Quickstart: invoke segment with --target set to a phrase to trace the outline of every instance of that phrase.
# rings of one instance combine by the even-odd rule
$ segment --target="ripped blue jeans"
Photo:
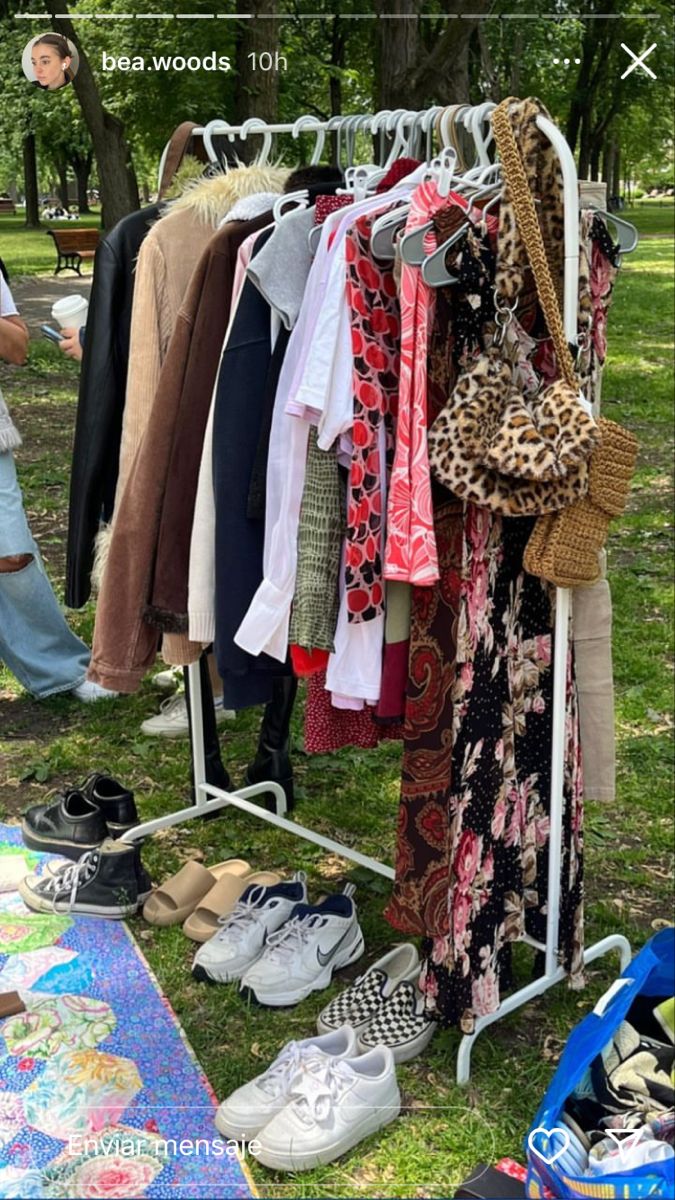
[[[70,629],[60,608],[28,525],[12,452],[0,452],[0,559],[16,556],[31,556],[29,561],[18,570],[0,571],[0,658],[25,688],[37,698],[43,698],[73,689],[85,679],[90,653],[86,646]]]

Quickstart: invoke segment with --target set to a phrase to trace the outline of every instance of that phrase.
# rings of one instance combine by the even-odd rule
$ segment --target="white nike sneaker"
[[[292,881],[272,886],[253,885],[247,888],[231,912],[218,920],[219,929],[209,940],[202,944],[196,954],[192,969],[193,976],[199,981],[226,983],[241,979],[242,975],[260,958],[267,938],[286,922],[297,904],[307,902],[306,877],[303,872],[297,872]]]
[[[286,1171],[308,1170],[331,1162],[394,1120],[400,1113],[401,1099],[396,1077],[393,1055],[387,1047],[379,1047],[365,1055],[351,1059],[328,1059],[314,1070],[297,1075],[291,1087],[291,1100],[257,1135],[256,1159],[269,1168]]]
[[[355,1031],[348,1025],[325,1036],[290,1042],[286,1045],[268,1069],[235,1091],[219,1105],[215,1119],[216,1128],[226,1139],[249,1140],[255,1137],[266,1124],[289,1103],[291,1085],[299,1073],[316,1071],[330,1059],[352,1058],[357,1055]]]
[[[159,713],[155,716],[147,719],[141,723],[141,733],[150,736],[158,736],[170,738],[188,736],[189,732],[189,723],[186,698],[183,693],[161,701]],[[233,720],[236,715],[233,710],[224,709],[222,697],[214,699],[214,709],[217,726],[228,720]]]
[[[364,941],[352,896],[355,890],[354,885],[347,884],[342,894],[330,896],[317,906],[297,905],[287,923],[269,937],[261,957],[245,973],[241,982],[241,990],[263,1006],[293,1006],[317,990],[321,990],[329,985],[334,971],[350,964],[360,958],[364,950]]]
[[[367,1029],[374,1016],[402,980],[417,983],[421,972],[421,965],[416,947],[411,943],[401,943],[372,964],[365,973],[357,978],[352,985],[329,1002],[317,1018],[318,1033],[325,1033],[338,1028],[345,1023],[351,1024],[359,1034]]]

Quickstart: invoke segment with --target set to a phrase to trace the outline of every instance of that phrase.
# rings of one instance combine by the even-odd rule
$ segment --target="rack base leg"
[[[563,967],[558,967],[552,974],[543,976],[508,996],[494,1013],[476,1019],[474,1033],[462,1036],[457,1057],[457,1083],[461,1086],[467,1085],[470,1077],[472,1049],[477,1037],[485,1029],[565,979],[566,973]],[[625,970],[632,958],[630,943],[624,936],[616,934],[608,936],[584,951],[584,963],[587,964],[614,950],[619,951],[621,970]]]

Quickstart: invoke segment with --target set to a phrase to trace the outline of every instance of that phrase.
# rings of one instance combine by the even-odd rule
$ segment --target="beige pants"
[[[615,797],[615,754],[614,701],[612,659],[612,609],[610,589],[606,579],[602,579],[592,586],[574,589],[572,595],[573,631],[577,683],[579,702],[580,736],[583,760],[584,794],[589,799],[612,801]]]

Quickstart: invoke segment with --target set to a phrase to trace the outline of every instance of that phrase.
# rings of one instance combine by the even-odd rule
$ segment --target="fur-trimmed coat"
[[[190,283],[219,223],[248,197],[282,192],[288,172],[275,167],[239,166],[223,174],[191,184],[147,235],[138,258],[133,307],[129,367],[118,480],[112,524],[98,540],[99,590],[90,678],[113,690],[134,692],[154,660],[159,635],[141,619],[147,595],[143,573],[151,569],[142,549],[158,522],[176,418],[175,392],[171,381],[162,374],[165,361],[173,380],[177,364],[166,360],[182,307],[187,301]],[[198,657],[201,647],[190,643],[186,634],[166,634],[163,652],[168,661],[188,663]]]

